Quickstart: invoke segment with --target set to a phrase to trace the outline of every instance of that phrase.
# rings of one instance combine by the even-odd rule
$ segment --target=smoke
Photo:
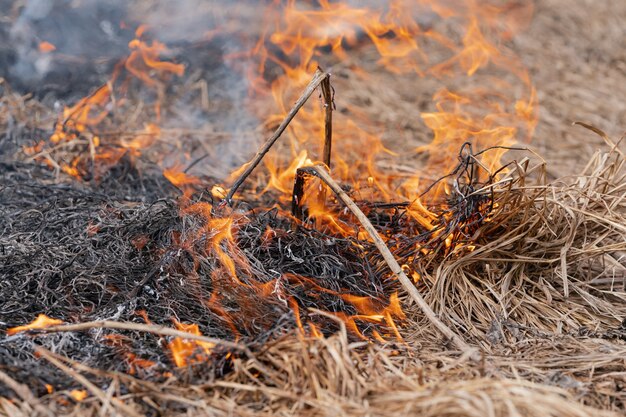
[[[194,146],[173,144],[171,152],[165,159],[166,166],[186,162],[204,156],[204,160],[195,167],[195,171],[224,177],[247,159],[259,140],[251,134],[258,125],[258,120],[251,114],[245,102],[250,88],[246,75],[246,62],[238,59],[236,69],[222,57],[251,48],[259,32],[254,24],[247,24],[242,20],[255,21],[258,2],[237,2],[194,0],[146,0],[131,2],[124,0],[0,0],[0,5],[5,12],[5,19],[0,20],[0,75],[18,92],[31,94],[50,105],[58,103],[72,105],[109,80],[116,64],[129,55],[129,43],[135,36],[135,30],[141,25],[146,25],[149,37],[165,44],[169,50],[164,59],[186,65],[183,78],[174,77],[168,83],[162,115],[157,124],[166,131],[183,130],[194,132],[185,137],[161,138],[165,140],[195,142]]]
[[[146,24],[149,35],[166,45],[170,51],[166,59],[184,64],[187,69],[183,79],[173,78],[167,92],[167,103],[157,124],[166,131],[183,130],[195,132],[180,140],[199,142],[200,146],[178,146],[166,159],[167,166],[186,162],[177,160],[184,154],[188,160],[204,159],[194,168],[194,172],[209,172],[221,178],[247,160],[260,142],[257,127],[259,122],[249,109],[247,101],[251,88],[247,73],[254,72],[254,62],[232,56],[253,48],[261,33],[267,4],[262,1],[186,0],[146,0],[131,2],[123,0],[6,0],[14,18],[2,23],[12,49],[5,60],[0,54],[0,69],[12,86],[24,93],[32,93],[49,103],[58,101],[70,105],[89,94],[109,79],[115,65],[129,54],[128,44],[134,37],[135,28]],[[388,1],[350,0],[350,5],[384,11],[389,7]],[[333,25],[325,27],[322,21],[319,32],[330,36],[337,31],[358,29]],[[433,14],[419,13],[427,27]],[[54,51],[41,49],[42,41],[54,46]],[[314,3],[303,2],[303,7],[315,7]],[[356,33],[357,38],[365,38],[365,33]]]
[[[126,45],[133,33],[123,29],[120,24],[126,12],[124,0],[112,0],[105,2],[94,0],[71,1],[67,0],[28,0],[20,9],[17,2],[12,2],[10,9],[19,14],[12,23],[4,23],[4,31],[12,48],[0,62],[0,68],[9,82],[20,90],[42,96],[51,92],[60,97],[64,97],[74,92],[83,92],[88,86],[105,78],[114,63],[127,49]],[[54,53],[39,47],[44,42],[54,47]]]

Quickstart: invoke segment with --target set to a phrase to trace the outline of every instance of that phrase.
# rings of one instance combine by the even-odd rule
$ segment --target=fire
[[[161,135],[161,131],[160,127],[156,124],[152,123],[147,123],[144,127],[144,131],[139,132],[135,135],[129,140],[122,140],[121,142],[123,147],[136,156],[140,156],[141,151],[151,146]]]
[[[161,103],[164,99],[165,82],[171,75],[182,76],[185,70],[183,65],[161,60],[162,55],[169,53],[167,47],[156,40],[148,41],[143,38],[148,27],[140,26],[136,32],[136,38],[129,42],[130,55],[116,69],[107,83],[101,86],[88,96],[81,99],[72,106],[65,106],[55,125],[55,130],[48,139],[51,150],[70,143],[87,150],[78,154],[69,162],[58,163],[40,155],[46,145],[44,141],[39,141],[37,145],[25,148],[24,152],[38,160],[77,178],[96,177],[118,163],[125,154],[137,158],[142,150],[152,145],[160,137],[160,129],[158,125],[161,115]],[[153,106],[155,123],[146,123],[144,131],[138,133],[131,138],[99,135],[97,131],[125,102],[124,97],[128,84],[133,78],[137,79],[147,87],[156,91],[157,98]],[[46,52],[54,51],[54,45],[42,41],[39,49]],[[87,171],[90,160],[95,167],[90,176]],[[120,66],[126,70],[128,76],[122,80]]]
[[[406,317],[400,305],[397,292],[391,295],[388,306],[383,307],[376,304],[381,304],[370,297],[355,296],[347,294],[340,295],[342,298],[352,304],[360,314],[349,317],[344,317],[350,324],[350,328],[363,338],[365,338],[356,325],[355,320],[364,320],[376,322],[380,322],[384,321],[388,327],[392,330],[394,337],[399,341],[403,341],[394,319],[404,320]],[[377,331],[379,339],[383,339]]]
[[[152,87],[156,86],[158,81],[150,73],[150,71],[155,71],[161,74],[171,73],[180,76],[184,74],[184,65],[159,60],[160,56],[168,51],[165,45],[155,40],[150,44],[140,39],[141,35],[143,31],[137,30],[137,39],[132,40],[129,44],[131,52],[125,63],[125,68],[131,73],[141,80],[147,85]]]
[[[267,120],[269,125],[281,120],[293,99],[294,91],[298,91],[318,64],[322,50],[327,50],[338,59],[343,60],[349,56],[348,48],[364,43],[363,35],[376,49],[380,57],[379,64],[383,69],[396,74],[414,73],[420,76],[457,77],[461,74],[471,77],[490,66],[516,77],[526,91],[526,97],[513,99],[496,93],[511,88],[510,83],[502,81],[497,90],[485,91],[454,92],[443,89],[434,96],[437,112],[423,112],[421,117],[434,134],[433,142],[416,151],[431,155],[426,172],[446,173],[457,164],[456,153],[464,141],[473,141],[475,150],[491,146],[510,146],[520,140],[529,140],[537,120],[536,97],[527,73],[520,61],[501,46],[501,41],[509,39],[527,25],[532,13],[532,4],[513,4],[499,5],[469,1],[456,2],[391,0],[386,7],[354,7],[345,2],[320,1],[317,8],[288,0],[281,13],[270,13],[270,21],[275,30],[252,50],[259,60],[258,74],[264,74],[268,65],[278,65],[285,73],[272,82],[271,89],[278,111]],[[426,227],[431,227],[429,217],[418,197],[426,184],[417,177],[406,180],[404,185],[389,174],[376,168],[376,159],[389,153],[377,135],[368,132],[362,120],[343,116],[334,121],[335,136],[343,138],[334,157],[334,175],[361,190],[359,179],[375,178],[374,191],[386,199],[408,199],[415,202],[416,207],[409,211]],[[288,162],[276,156],[265,159],[270,176],[267,187],[283,194],[291,191],[285,182],[295,166],[302,166],[303,152],[314,148],[321,137],[321,108],[302,109],[298,118],[289,126],[291,158]],[[435,14],[438,18],[457,21],[464,33],[459,44],[443,34],[419,24],[419,12]],[[432,63],[426,52],[426,42],[434,42],[450,54],[442,60]],[[482,155],[482,162],[491,169],[498,168],[504,150]],[[398,193],[398,189],[412,192]],[[437,155],[447,155],[444,160]]]
[[[39,43],[38,48],[41,53],[48,53],[56,50],[56,46],[55,45],[51,43],[46,41],[43,41]]]
[[[167,345],[172,355],[173,360],[177,367],[183,367],[203,361],[210,355],[215,345],[207,342],[192,340],[188,340],[178,337],[177,337]],[[174,320],[175,325],[177,329],[194,335],[200,336],[202,335],[197,324],[185,324]]]
[[[483,181],[502,167],[501,160],[507,148],[531,138],[537,122],[537,96],[526,70],[521,61],[503,45],[528,25],[533,12],[532,2],[495,3],[466,0],[447,1],[429,0],[391,0],[380,6],[353,6],[348,2],[334,2],[319,0],[317,5],[287,0],[280,11],[267,10],[264,36],[249,53],[257,60],[257,72],[248,75],[254,95],[265,90],[261,82],[269,67],[279,68],[282,74],[273,80],[267,89],[275,102],[276,112],[267,118],[267,126],[277,125],[290,109],[295,97],[309,79],[311,73],[324,61],[337,62],[350,60],[351,48],[373,46],[379,57],[379,69],[397,75],[412,73],[420,77],[475,79],[487,70],[492,74],[488,86],[481,82],[465,82],[469,87],[455,89],[442,88],[433,95],[434,110],[416,114],[432,132],[432,142],[414,150],[429,157],[419,174],[398,176],[396,172],[379,168],[379,161],[396,156],[392,149],[386,148],[376,127],[354,109],[333,119],[334,151],[332,165],[333,177],[346,183],[362,201],[408,201],[407,213],[422,231],[429,231],[443,240],[446,251],[458,247],[456,236],[445,235],[440,223],[449,198],[456,191],[448,181],[442,181],[432,188],[428,188],[434,180],[452,171],[462,158],[469,158],[479,166],[475,180]],[[267,176],[262,193],[273,193],[281,202],[290,201],[294,176],[297,169],[317,162],[322,148],[324,108],[332,103],[302,108],[287,130],[288,144],[267,156],[264,160]],[[394,335],[401,340],[395,321],[405,318],[395,293],[385,308],[371,298],[340,294],[341,298],[355,307],[358,312],[355,316],[338,313],[352,332],[362,336],[357,321],[384,322]],[[355,234],[355,229],[344,224],[345,213],[327,205],[318,198],[324,188],[314,179],[302,197],[309,216],[316,220],[315,227],[344,237]],[[438,21],[452,21],[459,33],[458,39],[436,29]],[[293,300],[289,300],[299,328],[304,332],[303,313]],[[415,258],[430,253],[432,249],[415,245]],[[421,276],[407,265],[407,273],[417,284]],[[356,68],[352,72],[363,79],[368,77],[364,69]],[[491,151],[473,155],[465,144],[478,151],[493,147]],[[435,59],[427,53],[434,46],[440,52]],[[433,25],[420,21],[422,16],[432,16]],[[361,230],[355,235],[360,239],[369,239]],[[376,332],[373,337],[383,340],[382,334]],[[467,245],[465,249],[474,250],[475,245]]]
[[[157,364],[153,361],[141,358],[135,353],[134,353],[129,345],[129,340],[124,336],[117,334],[110,334],[104,336],[106,344],[115,348],[120,355],[124,357],[128,368],[127,372],[131,375],[135,375],[144,370],[154,367]]]
[[[452,181],[442,181],[429,189],[434,180],[451,172],[464,157],[481,167],[475,174],[484,181],[501,167],[506,148],[531,139],[537,120],[537,96],[525,67],[504,45],[528,24],[533,6],[519,3],[495,4],[470,0],[392,0],[356,7],[350,2],[319,0],[317,5],[289,0],[283,3],[274,2],[266,9],[264,34],[247,54],[254,63],[254,70],[248,72],[251,96],[269,97],[275,102],[272,115],[263,114],[267,127],[279,124],[290,110],[296,96],[319,65],[349,63],[353,49],[361,48],[377,55],[376,71],[386,72],[389,77],[404,76],[431,77],[443,82],[453,77],[467,87],[441,87],[433,96],[430,110],[414,113],[432,133],[432,141],[414,150],[414,156],[425,155],[427,160],[418,172],[400,174],[381,165],[386,160],[397,161],[400,153],[382,140],[386,128],[375,124],[368,113],[355,107],[333,119],[332,173],[361,202],[403,203],[414,234],[431,233],[442,241],[441,250],[448,253],[459,247],[456,237],[441,227],[442,221],[449,220],[448,201],[460,185]],[[190,255],[194,263],[187,279],[194,284],[198,277],[198,253],[210,257],[216,264],[211,276],[211,295],[198,301],[221,317],[236,339],[239,335],[238,325],[245,320],[245,311],[258,298],[271,300],[292,310],[295,324],[302,333],[321,338],[325,329],[313,321],[296,298],[286,295],[283,285],[293,285],[306,291],[335,297],[350,310],[329,312],[343,321],[350,332],[363,339],[403,341],[398,325],[406,319],[396,291],[386,299],[354,294],[344,288],[325,288],[314,277],[283,273],[257,280],[237,243],[237,229],[248,220],[241,212],[221,210],[218,203],[228,192],[220,184],[207,188],[203,179],[190,175],[178,164],[163,169],[163,176],[183,192],[179,214],[204,218],[197,230],[172,233],[173,247]],[[175,76],[184,76],[185,66],[164,59],[170,51],[163,43],[145,38],[149,27],[141,25],[129,45],[130,53],[106,84],[63,111],[48,142],[55,146],[81,143],[86,151],[59,168],[77,178],[85,177],[87,159],[106,169],[126,157],[136,158],[162,136],[160,122],[166,83]],[[318,105],[303,107],[284,133],[288,140],[265,157],[261,185],[254,188],[249,195],[257,199],[274,197],[280,211],[291,199],[297,170],[320,162],[324,144],[324,117],[328,108],[335,108],[335,97],[321,99]],[[353,222],[343,208],[326,198],[326,188],[316,179],[310,179],[299,203],[307,208],[307,216],[315,222],[294,221],[298,227],[314,224],[316,229],[333,237],[356,237],[355,246],[368,244],[369,236]],[[111,138],[98,130],[124,103],[125,92],[133,80],[156,94],[152,120],[130,138]],[[214,344],[176,337],[167,345],[175,365],[181,368],[205,360],[214,352]],[[123,352],[132,372],[153,365],[128,351]],[[348,64],[339,69],[351,68],[352,75],[362,80],[373,79],[367,69]],[[200,336],[199,323],[186,324],[173,320],[178,330]],[[413,243],[412,261],[436,249]],[[36,157],[44,152],[47,143],[40,141],[24,151]],[[194,192],[204,187],[215,201],[193,201]],[[277,234],[268,225],[262,245],[270,247]],[[223,300],[237,304],[242,319],[233,316]],[[408,264],[402,268],[419,285],[420,275]],[[455,36],[438,28],[448,21],[453,23]],[[138,249],[147,245],[140,236],[133,242]],[[234,63],[242,57],[241,52],[225,57]],[[478,79],[489,69],[489,86]],[[230,174],[230,182],[242,172],[245,166]],[[14,332],[26,330],[35,323],[8,330]],[[466,250],[475,250],[474,244],[465,244]],[[266,74],[278,75],[266,82]],[[493,147],[490,152],[472,153]],[[385,236],[393,246],[393,236]],[[437,55],[427,53],[435,47]],[[121,83],[122,73],[128,77]]]
[[[51,318],[43,314],[39,314],[36,319],[32,322],[26,325],[14,327],[7,330],[7,335],[13,335],[22,332],[26,331],[31,330],[41,329],[57,325],[60,325],[64,323],[62,320],[58,319]]]
[[[194,176],[188,174],[183,171],[180,166],[173,166],[173,167],[164,169],[163,174],[168,181],[172,184],[178,188],[183,191],[183,197],[186,199],[190,197],[193,193],[194,187],[202,183],[201,179]]]
[[[69,392],[69,396],[73,399],[78,402],[80,402],[87,398],[88,394],[86,390],[81,390],[75,389]]]

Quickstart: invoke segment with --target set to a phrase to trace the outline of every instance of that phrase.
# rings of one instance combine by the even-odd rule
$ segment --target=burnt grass
[[[34,356],[33,349],[37,344],[92,368],[126,372],[134,368],[129,361],[129,352],[155,364],[147,369],[135,369],[142,377],[158,380],[165,370],[187,373],[195,379],[213,377],[230,370],[225,350],[216,348],[209,362],[176,370],[165,340],[158,336],[139,332],[96,329],[73,333],[5,335],[8,328],[29,323],[40,313],[72,324],[103,319],[145,324],[145,316],[153,323],[174,327],[173,319],[183,323],[197,323],[203,335],[242,342],[254,349],[298,327],[292,304],[298,304],[302,321],[315,320],[323,332],[330,333],[338,328],[333,320],[308,314],[309,308],[356,315],[355,308],[337,295],[348,294],[386,300],[395,288],[380,270],[382,266],[369,263],[368,246],[294,225],[292,221],[275,210],[250,210],[236,223],[236,247],[222,249],[247,260],[237,264],[237,278],[230,277],[214,254],[206,249],[208,236],[197,231],[206,227],[207,219],[195,214],[183,214],[179,205],[180,192],[158,173],[140,174],[125,160],[99,183],[87,183],[69,179],[59,183],[49,170],[36,164],[2,162],[0,170],[0,366],[41,394],[45,393],[45,383],[61,389],[77,385],[69,376]],[[362,323],[362,332],[366,334],[374,324]],[[200,192],[193,197],[199,201],[206,197]],[[265,282],[271,291],[259,289]]]

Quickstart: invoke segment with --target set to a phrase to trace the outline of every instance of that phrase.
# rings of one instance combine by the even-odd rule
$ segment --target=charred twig
[[[319,85],[328,78],[328,74],[318,68],[314,76],[305,89],[305,90],[274,133],[263,145],[251,160],[245,164],[246,168],[233,184],[224,200],[228,205],[232,204],[232,198],[241,185],[252,172],[282,134],[292,120],[300,109]]]
[[[375,245],[392,271],[398,278],[403,287],[420,308],[433,325],[459,349],[465,351],[471,350],[470,346],[439,319],[434,312],[426,302],[410,279],[406,275],[372,224],[367,217],[358,207],[354,202],[331,177],[324,167],[318,165],[301,169],[303,172],[316,176],[322,180],[352,212],[373,240]]]
[[[299,220],[303,221],[303,213],[302,200],[304,196],[304,192],[306,181],[306,177],[308,176],[304,170],[298,169],[296,172],[292,194],[292,202],[291,211],[293,216]]]
[[[334,91],[330,82],[330,74],[325,78],[320,85],[322,95],[325,113],[324,128],[324,134],[323,163],[331,170],[332,139],[332,113],[334,109]],[[318,199],[320,206],[325,207],[326,201],[326,190],[322,189],[318,195]]]
[[[365,207],[372,209],[395,209],[406,208],[411,206],[411,202],[405,201],[399,202],[366,202],[362,203]]]
[[[211,154],[208,153],[206,153],[204,154],[193,161],[183,170],[184,173],[188,173],[194,166],[206,158]]]
[[[324,138],[323,161],[325,165],[331,168],[332,137],[332,115],[334,108],[334,95],[330,80],[330,73],[323,80],[320,85],[322,93],[325,111],[324,130]]]

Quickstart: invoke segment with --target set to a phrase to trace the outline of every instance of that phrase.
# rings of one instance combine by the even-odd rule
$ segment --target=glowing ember
[[[50,318],[44,314],[39,314],[36,319],[32,322],[26,325],[11,328],[7,330],[7,335],[12,335],[17,333],[26,331],[31,330],[41,329],[65,323],[62,320]]]
[[[78,402],[82,401],[88,397],[88,394],[86,390],[78,390],[76,389],[69,392],[69,396],[73,399]]]
[[[46,41],[43,41],[39,43],[38,48],[40,52],[44,53],[48,53],[56,50],[56,46],[55,45],[51,43]]]

